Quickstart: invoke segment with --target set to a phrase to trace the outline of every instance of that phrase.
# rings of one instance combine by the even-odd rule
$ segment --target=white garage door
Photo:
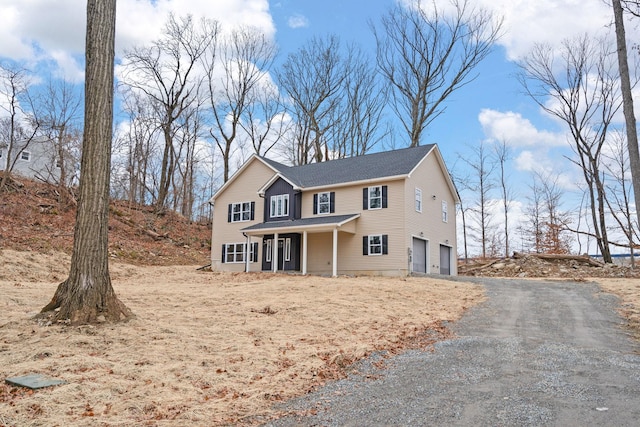
[[[440,245],[440,274],[446,275],[450,275],[451,257],[451,248],[447,246]]]
[[[427,273],[426,248],[427,241],[413,237],[413,267],[412,271],[418,273]]]

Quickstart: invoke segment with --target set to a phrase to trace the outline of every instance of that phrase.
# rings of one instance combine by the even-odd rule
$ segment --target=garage
[[[413,257],[412,272],[417,273],[427,273],[427,241],[419,238],[413,237],[412,252]]]

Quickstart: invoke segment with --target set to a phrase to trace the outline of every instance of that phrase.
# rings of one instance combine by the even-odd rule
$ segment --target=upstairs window
[[[244,202],[240,203],[233,203],[228,205],[228,222],[238,222],[249,221],[254,220],[255,202]]]
[[[271,196],[270,201],[270,218],[279,217],[287,217],[289,214],[289,194],[282,194],[280,195]]]
[[[442,221],[446,223],[448,222],[448,208],[447,201],[442,200]]]
[[[415,208],[416,212],[422,212],[422,193],[421,189],[417,188],[415,188]]]
[[[22,151],[20,155],[20,159],[26,161],[30,161],[30,152],[26,151]]]
[[[377,186],[367,187],[363,189],[363,210],[372,210],[376,209],[387,208],[387,188],[386,184],[381,186]]]
[[[321,193],[314,194],[314,207],[313,214],[327,214],[335,212],[335,192],[325,192]]]

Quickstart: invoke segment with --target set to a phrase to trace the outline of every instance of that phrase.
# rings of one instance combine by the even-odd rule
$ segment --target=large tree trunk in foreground
[[[634,194],[634,198],[638,219],[640,223],[640,151],[638,145],[638,141],[630,77],[627,54],[626,38],[624,26],[623,11],[620,0],[613,0],[612,4],[614,12],[617,47],[617,52],[621,86],[623,101],[623,109],[625,120],[627,137],[627,141]]]
[[[112,135],[114,48],[116,0],[87,0],[85,119],[78,208],[76,220],[72,258],[69,278],[59,285],[50,303],[41,310],[42,315],[53,314],[53,320],[75,324],[83,324],[104,321],[117,321],[129,319],[133,314],[116,296],[111,284],[108,266],[108,220],[110,164]]]

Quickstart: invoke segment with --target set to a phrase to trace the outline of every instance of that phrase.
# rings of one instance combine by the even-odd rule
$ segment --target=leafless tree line
[[[257,29],[249,27],[223,28],[218,21],[208,19],[196,20],[189,16],[169,16],[160,37],[147,45],[135,46],[125,52],[117,69],[117,90],[124,119],[115,128],[112,171],[112,194],[133,202],[153,205],[158,213],[171,208],[189,217],[208,216],[206,200],[251,154],[272,155],[292,164],[302,164],[364,154],[377,147],[388,148],[398,144],[415,146],[423,142],[423,130],[444,111],[446,97],[475,78],[473,70],[489,53],[499,35],[501,22],[485,10],[475,7],[470,0],[451,0],[448,10],[440,9],[435,3],[415,1],[391,7],[378,23],[371,22],[372,36],[378,46],[375,52],[365,52],[360,46],[344,44],[337,35],[312,38],[282,60],[276,69],[277,46]],[[34,135],[45,133],[55,142],[59,156],[78,153],[80,148],[68,149],[69,140],[80,146],[79,93],[69,98],[65,84],[52,84],[41,110],[32,109],[20,119]],[[394,112],[405,130],[398,135],[394,132],[391,123]],[[29,139],[9,126],[10,141]],[[74,174],[76,167],[61,171],[63,176]],[[18,81],[15,89],[27,88],[28,84]],[[22,108],[26,105],[22,99],[13,105]]]
[[[526,197],[529,203],[524,212],[524,226],[520,227],[522,249],[526,251],[560,253],[570,251],[574,243],[580,248],[594,243],[605,262],[612,262],[611,247],[625,247],[632,252],[638,241],[638,224],[632,192],[633,158],[624,129],[615,125],[615,116],[623,107],[620,73],[613,54],[615,47],[609,40],[592,38],[585,35],[564,42],[559,48],[539,44],[519,62],[520,72],[518,78],[525,92],[547,114],[559,120],[567,131],[567,141],[574,153],[565,159],[580,172],[582,179],[576,183],[583,195],[580,205],[568,209],[562,202],[566,191],[556,175],[543,168],[535,171]],[[509,204],[511,200],[504,174],[504,163],[508,158],[504,143],[490,155],[482,143],[463,160],[469,175],[456,177],[461,189],[470,191],[476,196],[461,206],[464,228],[465,258],[468,237],[478,242],[482,256],[497,256],[501,248],[507,257],[509,253]],[[502,232],[498,229],[500,222],[496,217],[496,212],[503,211]],[[501,201],[501,209],[494,205]],[[496,194],[495,187],[501,190]]]

